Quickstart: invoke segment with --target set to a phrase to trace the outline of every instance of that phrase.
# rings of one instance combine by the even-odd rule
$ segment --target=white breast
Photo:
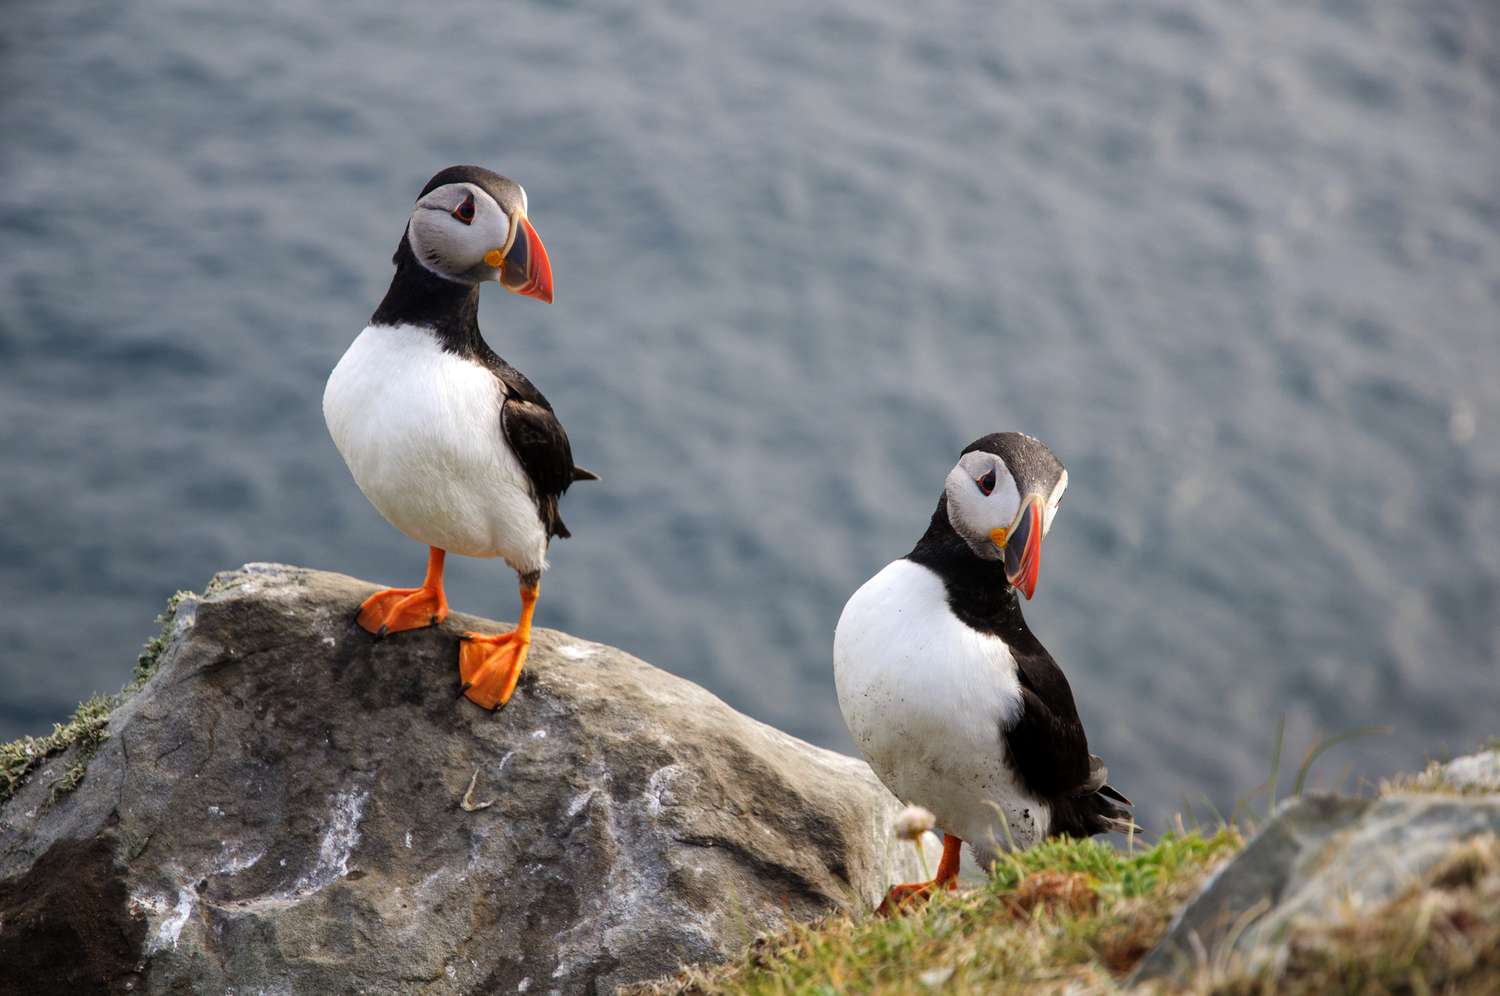
[[[942,580],[928,568],[907,560],[897,560],[863,585],[846,604],[834,637],[834,669],[839,703],[852,736],[879,777],[901,800],[932,810],[940,827],[972,844],[982,863],[1009,840],[1024,848],[1046,835],[1048,807],[1028,797],[1006,763],[1002,730],[1018,717],[1022,700],[1014,660],[1004,641],[966,626],[949,609]],[[1003,824],[996,807],[1005,813]]]
[[[502,557],[519,572],[539,571],[545,567],[546,537],[526,474],[505,441],[500,419],[505,386],[486,368],[442,349],[431,332],[415,327],[370,326],[361,333],[331,373],[322,403],[329,431],[360,489],[389,522],[417,541],[470,557]]]

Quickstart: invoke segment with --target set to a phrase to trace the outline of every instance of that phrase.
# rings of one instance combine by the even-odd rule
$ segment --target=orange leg
[[[439,624],[447,617],[449,610],[443,587],[444,550],[430,546],[427,573],[421,587],[388,589],[374,593],[362,604],[357,621],[362,628],[381,637],[395,633]]]
[[[509,633],[494,635],[465,633],[462,638],[459,663],[463,694],[477,705],[493,710],[507,705],[514,691],[531,644],[531,626],[540,583],[523,579],[520,588],[522,607],[518,625]]]
[[[961,854],[962,840],[951,834],[945,833],[943,850],[935,878],[929,882],[899,884],[893,885],[876,912],[882,916],[901,915],[925,903],[936,889],[943,888],[950,890],[956,889]]]

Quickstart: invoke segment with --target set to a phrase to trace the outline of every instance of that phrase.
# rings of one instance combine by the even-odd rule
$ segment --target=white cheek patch
[[[987,459],[981,454],[968,454],[950,473],[945,483],[950,523],[978,555],[992,559],[999,555],[989,536],[995,529],[1009,528],[1020,506],[1020,495],[1014,480],[1001,462]],[[976,481],[992,469],[996,473],[995,485],[990,494],[985,495]]]
[[[464,277],[483,265],[486,253],[497,248],[508,250],[511,235],[508,217],[495,200],[483,189],[468,183],[458,183],[439,188],[420,200],[409,221],[408,236],[417,259],[429,270],[446,279],[465,283]],[[468,226],[462,224],[449,215],[469,195],[474,196],[475,218]]]
[[[419,208],[409,222],[408,235],[413,253],[421,264],[432,273],[445,279],[459,281],[459,276],[473,264],[465,265],[467,250],[458,232],[449,229],[458,227],[437,210]]]

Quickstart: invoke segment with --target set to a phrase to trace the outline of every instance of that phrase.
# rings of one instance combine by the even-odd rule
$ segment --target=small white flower
[[[898,838],[915,841],[919,840],[923,834],[933,830],[935,826],[935,818],[931,812],[920,806],[908,806],[897,815],[893,825],[894,833]]]

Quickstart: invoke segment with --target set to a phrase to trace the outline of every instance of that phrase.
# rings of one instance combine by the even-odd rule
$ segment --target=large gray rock
[[[1383,906],[1413,885],[1466,841],[1482,834],[1500,834],[1500,795],[1401,794],[1378,798],[1348,798],[1330,795],[1302,796],[1289,801],[1234,859],[1209,880],[1199,895],[1175,918],[1164,938],[1138,967],[1130,983],[1161,979],[1186,982],[1200,966],[1235,960],[1250,974],[1274,966],[1286,953],[1288,939],[1300,924],[1328,923]]]
[[[852,908],[877,900],[888,882],[917,875],[912,848],[893,840],[890,824],[898,805],[860,761],[813,747],[737,713],[706,691],[616,650],[556,632],[537,630],[529,666],[508,709],[490,715],[456,696],[456,632],[498,624],[456,616],[443,627],[376,641],[350,623],[371,585],[342,576],[266,564],[217,576],[205,597],[184,601],[156,675],[112,715],[106,740],[77,790],[49,804],[47,786],[70,762],[65,753],[34,774],[0,815],[0,988],[15,992],[369,993],[596,992],[670,972],[683,962],[725,957],[760,932],[837,907]]]

